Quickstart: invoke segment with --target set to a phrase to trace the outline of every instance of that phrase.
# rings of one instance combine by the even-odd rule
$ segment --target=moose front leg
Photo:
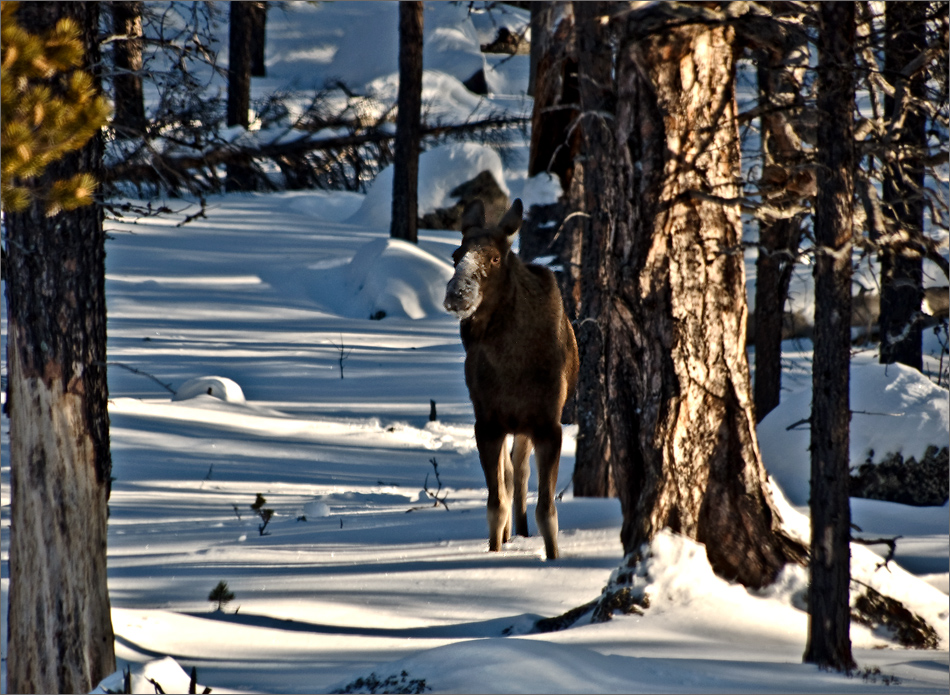
[[[534,438],[535,454],[538,470],[538,501],[535,515],[539,530],[544,540],[547,559],[552,560],[559,557],[557,538],[558,530],[557,511],[555,505],[555,499],[562,435],[560,424],[556,424],[538,433]]]
[[[510,468],[510,459],[504,451],[505,433],[495,427],[487,427],[476,422],[475,429],[476,443],[488,490],[487,518],[489,529],[489,551],[499,551],[506,540],[506,529],[510,531],[511,492],[508,484],[513,484]]]

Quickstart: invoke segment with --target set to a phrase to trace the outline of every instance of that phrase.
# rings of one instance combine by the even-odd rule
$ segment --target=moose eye
[[[493,266],[497,265],[499,264],[501,259],[499,255],[493,254],[491,257],[490,261]]]

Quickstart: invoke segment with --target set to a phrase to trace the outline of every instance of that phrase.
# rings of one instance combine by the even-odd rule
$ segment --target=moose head
[[[523,214],[523,206],[520,199],[516,199],[496,227],[486,228],[484,207],[481,201],[476,200],[468,205],[461,220],[462,244],[453,254],[455,273],[448,283],[443,305],[445,309],[461,320],[469,319],[484,303],[493,304],[505,282],[508,270],[508,257],[511,250],[511,237],[520,230]]]

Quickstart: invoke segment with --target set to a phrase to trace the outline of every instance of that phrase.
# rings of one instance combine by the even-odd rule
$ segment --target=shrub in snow
[[[929,446],[919,462],[912,456],[905,461],[900,453],[889,454],[878,463],[873,462],[873,451],[865,463],[851,473],[850,496],[887,501],[916,506],[943,506],[950,498],[950,460],[947,447]]]
[[[334,693],[397,693],[417,695],[431,689],[426,684],[425,679],[409,679],[407,671],[402,671],[398,676],[394,674],[382,681],[374,671],[366,678],[361,677],[356,679],[340,689],[330,691]]]
[[[172,399],[174,401],[183,401],[205,395],[211,396],[227,402],[244,403],[245,399],[242,389],[237,383],[228,378],[213,376],[206,376],[191,379],[183,383],[177,390]]]
[[[227,604],[235,598],[235,594],[229,590],[227,582],[221,580],[209,594],[208,600],[216,605],[215,611],[222,611]]]

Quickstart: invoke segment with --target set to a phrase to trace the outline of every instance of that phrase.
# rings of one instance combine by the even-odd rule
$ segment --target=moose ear
[[[466,206],[461,219],[461,230],[464,236],[471,228],[484,228],[485,224],[485,215],[484,206],[481,200],[475,199]]]
[[[514,234],[520,229],[523,219],[523,205],[521,199],[515,199],[510,208],[504,215],[499,223],[499,227],[508,237]]]

